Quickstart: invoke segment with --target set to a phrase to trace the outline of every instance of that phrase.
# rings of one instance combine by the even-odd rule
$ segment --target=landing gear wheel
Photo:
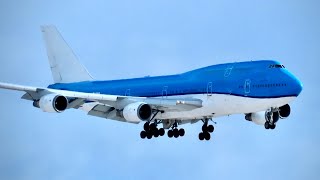
[[[205,132],[207,131],[207,125],[205,123],[202,127],[202,131]]]
[[[185,135],[185,131],[182,127],[180,130],[179,128],[179,134],[180,136],[184,136]]]
[[[210,140],[211,136],[210,133],[206,132],[205,134],[204,132],[204,137],[206,140]]]
[[[174,131],[170,130],[167,132],[168,137],[171,138],[173,137],[173,132]]]
[[[159,135],[159,131],[156,127],[156,129],[154,129],[153,135],[155,136],[153,137],[158,137]]]
[[[145,131],[149,131],[149,122],[146,122],[144,125],[144,129]]]
[[[270,124],[267,122],[266,121],[264,125],[265,129],[269,129],[270,128]]]
[[[207,128],[208,132],[212,133],[214,130],[214,126],[213,125],[209,125]]]
[[[141,131],[140,136],[142,139],[145,139],[147,135],[146,131]]]
[[[147,139],[151,139],[152,137],[152,135],[149,131],[147,134]]]
[[[179,133],[178,129],[174,129],[173,132],[175,138],[178,138],[179,137]]]
[[[160,128],[159,131],[159,135],[162,136],[166,133],[165,132],[164,128]]]
[[[158,129],[157,128],[155,123],[150,124],[150,127],[149,127],[151,131],[156,130],[154,129]]]
[[[205,136],[204,138],[204,134],[205,133],[201,132],[199,134],[199,140],[202,140],[200,141],[204,140]]]
[[[273,129],[271,130],[275,129],[276,125],[277,124],[272,124],[274,125],[270,125],[270,129]]]

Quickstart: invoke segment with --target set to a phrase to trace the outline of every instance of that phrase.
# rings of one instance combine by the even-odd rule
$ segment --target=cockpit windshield
[[[268,67],[270,68],[285,68],[285,66],[283,65],[277,64],[273,64]]]

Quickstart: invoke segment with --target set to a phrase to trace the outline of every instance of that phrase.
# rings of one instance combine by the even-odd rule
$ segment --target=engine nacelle
[[[247,114],[245,117],[246,120],[251,121],[258,125],[263,125],[266,121],[266,114],[263,110],[263,112],[259,112]]]
[[[258,125],[264,125],[266,121],[271,119],[271,115],[273,119],[273,121],[274,123],[278,121],[279,119],[279,114],[278,112],[262,111],[261,112],[257,112],[248,114],[246,114],[245,119],[249,121],[251,121]]]
[[[138,123],[142,121],[148,121],[150,118],[152,114],[152,110],[151,106],[145,103],[141,102],[138,102],[129,104],[127,106],[126,105],[122,112],[122,116],[129,122],[136,123]]]
[[[44,111],[45,112],[59,112],[57,113],[63,112],[66,108],[67,110],[68,103],[68,99],[65,97],[60,95],[54,94],[49,94],[42,97],[41,97],[39,101],[34,102],[34,106],[37,107],[38,107]]]
[[[290,114],[291,110],[290,106],[287,104],[279,108],[279,114],[281,119],[287,118]]]

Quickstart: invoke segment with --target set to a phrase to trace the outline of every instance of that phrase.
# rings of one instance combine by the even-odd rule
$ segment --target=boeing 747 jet
[[[184,136],[185,131],[180,125],[191,123],[203,122],[203,126],[198,135],[199,140],[209,140],[215,127],[210,123],[213,118],[235,114],[243,114],[245,119],[260,125],[264,125],[265,129],[274,129],[278,121],[289,116],[291,109],[289,104],[296,99],[302,90],[302,83],[283,65],[277,61],[271,60],[262,60],[230,63],[214,65],[173,75],[102,81],[94,80],[83,65],[79,61],[71,49],[54,26],[42,26],[41,28],[46,46],[48,58],[54,82],[47,87],[33,87],[4,83],[0,83],[0,88],[20,91],[24,91],[23,99],[32,101],[34,107],[40,108],[43,112],[61,113],[71,108],[85,110],[89,115],[107,119],[136,124],[143,123],[139,137],[148,139],[164,136],[166,129],[168,138]]]

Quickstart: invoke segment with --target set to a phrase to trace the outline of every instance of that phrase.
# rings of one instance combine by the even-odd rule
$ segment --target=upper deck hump
[[[248,61],[238,62],[219,64],[213,65],[197,69],[193,70],[183,73],[185,75],[196,73],[200,73],[201,72],[211,70],[209,71],[216,70],[223,70],[229,68],[266,68],[274,64],[280,64],[278,61],[274,60],[259,60],[255,61]]]

